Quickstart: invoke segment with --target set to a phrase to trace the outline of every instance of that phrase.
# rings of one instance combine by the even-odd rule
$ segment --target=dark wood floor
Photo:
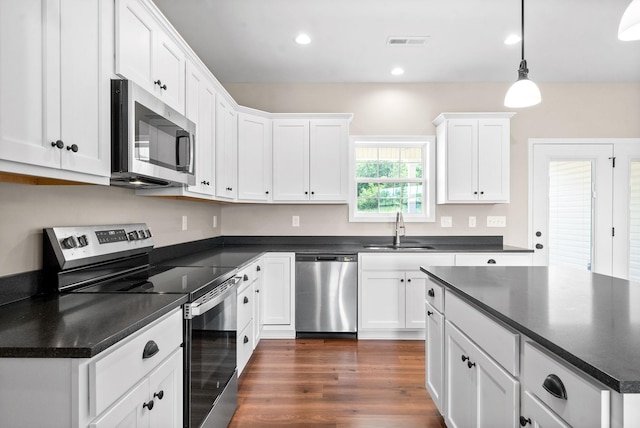
[[[238,408],[229,428],[264,427],[361,428],[445,428],[444,422],[424,387],[424,341],[380,341],[340,339],[299,339],[295,340],[262,340],[240,378]]]

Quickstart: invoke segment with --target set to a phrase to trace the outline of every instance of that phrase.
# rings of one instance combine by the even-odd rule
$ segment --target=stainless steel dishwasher
[[[297,337],[356,337],[357,330],[357,254],[296,254],[295,286],[296,332]]]

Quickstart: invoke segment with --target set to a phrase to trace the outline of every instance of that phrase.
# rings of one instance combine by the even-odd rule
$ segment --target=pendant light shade
[[[524,31],[524,0],[521,3],[521,60],[518,72],[518,79],[509,89],[504,100],[504,106],[511,108],[521,108],[535,105],[541,103],[541,94],[539,89],[535,83],[528,78],[528,74],[529,70],[524,55],[525,36]]]
[[[620,21],[618,32],[618,38],[623,41],[640,40],[640,0],[633,0],[626,9]]]
[[[504,106],[511,108],[521,108],[535,105],[541,102],[541,94],[539,89],[535,83],[528,79],[528,70],[526,60],[522,60],[520,64],[518,80],[509,88],[504,100]]]

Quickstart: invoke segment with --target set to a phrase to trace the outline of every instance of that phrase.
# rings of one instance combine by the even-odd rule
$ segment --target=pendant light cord
[[[522,38],[521,49],[521,60],[524,60],[525,56],[525,51],[524,53],[525,45],[524,22],[524,0],[521,0],[521,34]]]

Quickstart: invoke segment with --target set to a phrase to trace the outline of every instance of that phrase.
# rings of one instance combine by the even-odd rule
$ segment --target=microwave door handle
[[[191,163],[192,155],[192,146],[190,143],[190,136],[188,132],[180,130],[176,135],[176,166],[177,170],[182,171],[189,171]],[[186,162],[183,162],[181,154],[182,154],[182,145],[183,143],[187,144],[187,150],[185,150],[187,157]]]

